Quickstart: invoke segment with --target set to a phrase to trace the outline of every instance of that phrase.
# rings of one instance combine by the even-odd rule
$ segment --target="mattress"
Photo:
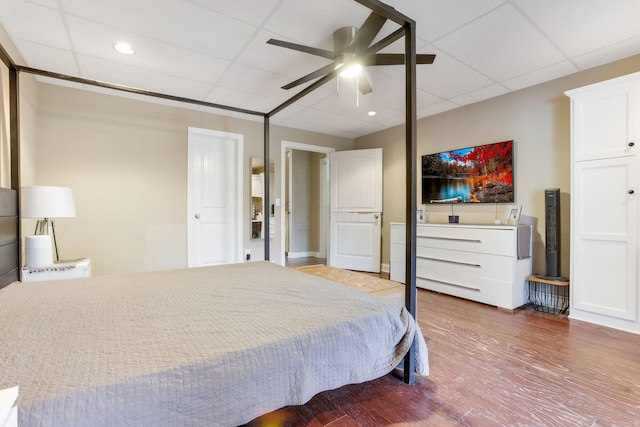
[[[267,262],[241,264],[47,282],[15,283],[0,290],[0,389],[17,385],[21,388],[17,404],[20,426],[234,426],[281,407],[304,403],[319,392],[352,383],[364,382],[387,374],[397,366],[413,341],[417,344],[417,373],[428,374],[426,345],[414,321],[404,307],[354,289]]]

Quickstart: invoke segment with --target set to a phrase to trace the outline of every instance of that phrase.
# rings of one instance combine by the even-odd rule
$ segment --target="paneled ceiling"
[[[332,32],[344,26],[360,27],[371,11],[351,0],[1,0],[0,21],[24,59],[24,66],[267,113],[301,89],[284,90],[280,87],[332,62],[328,59],[267,44],[267,39],[274,38],[333,51]],[[436,54],[435,64],[417,66],[417,113],[419,118],[443,112],[640,53],[640,0],[389,0],[385,2],[417,22],[417,53]],[[344,78],[334,79],[271,118],[274,124],[353,138],[404,123],[404,66],[380,66],[366,68],[374,93],[357,97],[354,83]],[[128,41],[136,51],[134,55],[121,55],[112,46],[119,41]],[[185,104],[185,108],[194,108],[256,120],[260,118]],[[403,38],[380,52],[404,52]],[[376,40],[396,30],[398,25],[387,21]],[[378,111],[375,117],[365,115],[370,110]],[[71,84],[56,80],[48,80],[53,83]]]

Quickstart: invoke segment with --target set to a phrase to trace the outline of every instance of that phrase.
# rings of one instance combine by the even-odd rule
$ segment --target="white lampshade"
[[[29,186],[21,188],[21,217],[26,218],[55,218],[76,217],[75,207],[72,190],[66,187],[44,186]]]

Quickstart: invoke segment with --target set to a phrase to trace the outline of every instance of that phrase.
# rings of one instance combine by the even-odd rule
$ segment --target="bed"
[[[0,362],[0,389],[19,385],[19,422],[21,426],[123,426],[127,425],[182,426],[231,426],[245,423],[258,416],[287,405],[302,404],[321,391],[374,379],[393,371],[415,340],[417,371],[422,374],[428,373],[426,344],[412,317],[403,306],[355,289],[264,261],[242,264],[48,282],[14,283],[0,290]]]

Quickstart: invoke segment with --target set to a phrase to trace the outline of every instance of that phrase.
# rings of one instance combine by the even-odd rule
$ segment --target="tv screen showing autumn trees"
[[[501,142],[465,148],[422,156],[422,203],[514,203],[513,158],[513,140]]]

